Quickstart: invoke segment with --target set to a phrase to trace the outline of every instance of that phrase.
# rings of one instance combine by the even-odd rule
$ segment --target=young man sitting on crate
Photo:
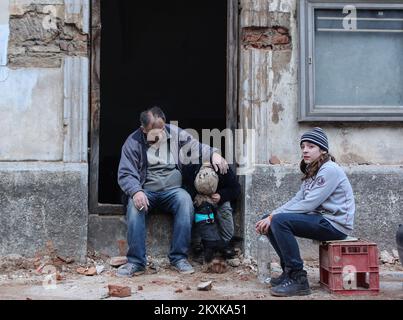
[[[339,240],[344,240],[353,229],[355,209],[355,203],[352,188],[348,179],[342,168],[337,165],[333,156],[329,155],[329,148],[328,139],[324,131],[320,128],[316,128],[302,135],[300,143],[303,159],[300,166],[303,175],[301,188],[295,196],[287,203],[269,214],[265,214],[262,219],[256,225],[256,231],[261,234],[267,234],[272,245],[279,257],[283,271],[280,277],[271,279],[271,295],[284,297],[310,294],[310,289],[307,277],[307,273],[303,268],[303,262],[301,258],[296,236],[320,241]]]

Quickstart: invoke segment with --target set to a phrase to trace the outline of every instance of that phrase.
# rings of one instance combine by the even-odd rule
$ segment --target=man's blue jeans
[[[172,265],[182,259],[186,259],[190,245],[191,233],[191,228],[193,220],[193,204],[190,196],[183,188],[176,188],[171,190],[158,192],[144,191],[150,203],[148,212],[137,210],[132,199],[129,199],[127,210],[128,242],[129,249],[127,254],[128,262],[145,267],[147,262],[146,257],[146,216],[152,209],[160,209],[165,212],[169,212],[173,214],[174,219],[173,234],[171,246],[169,254],[169,259]]]
[[[333,227],[322,215],[318,214],[284,213],[281,213],[273,216],[268,235],[270,242],[280,258],[281,265],[284,271],[299,270],[303,269],[303,262],[300,256],[300,253],[296,237],[306,238],[321,241],[340,240],[344,240],[347,236]]]

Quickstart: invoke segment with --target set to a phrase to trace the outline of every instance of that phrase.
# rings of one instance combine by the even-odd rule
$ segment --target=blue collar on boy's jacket
[[[204,221],[208,223],[214,223],[214,213],[212,212],[208,214],[195,213],[195,223],[204,222]]]

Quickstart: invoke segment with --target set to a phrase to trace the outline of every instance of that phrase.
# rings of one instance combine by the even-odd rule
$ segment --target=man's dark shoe
[[[175,269],[182,274],[191,274],[195,272],[192,266],[187,260],[188,259],[182,259],[176,262],[177,263],[172,264],[173,268]]]
[[[309,284],[307,277],[307,272],[304,270],[300,270],[298,271],[292,271],[286,275],[284,279],[278,286],[272,287],[270,292],[274,296],[283,297],[300,296],[312,294],[310,289]]]

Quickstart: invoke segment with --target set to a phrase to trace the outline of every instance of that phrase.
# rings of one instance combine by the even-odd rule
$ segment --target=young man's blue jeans
[[[306,238],[321,241],[340,240],[344,240],[347,236],[333,227],[322,215],[318,214],[284,213],[281,213],[273,216],[268,235],[270,242],[280,258],[281,264],[283,270],[294,271],[303,269],[303,262],[301,258],[299,249],[296,237]]]
[[[169,257],[171,264],[174,264],[180,260],[186,259],[190,245],[191,233],[191,228],[193,220],[193,204],[190,196],[183,188],[177,188],[166,191],[157,192],[145,191],[150,204],[147,212],[144,210],[140,212],[134,205],[134,201],[130,198],[127,209],[128,242],[129,248],[127,256],[129,263],[131,263],[145,268],[147,262],[146,257],[146,215],[153,209],[160,209],[164,211],[173,214],[174,219],[173,234]]]

